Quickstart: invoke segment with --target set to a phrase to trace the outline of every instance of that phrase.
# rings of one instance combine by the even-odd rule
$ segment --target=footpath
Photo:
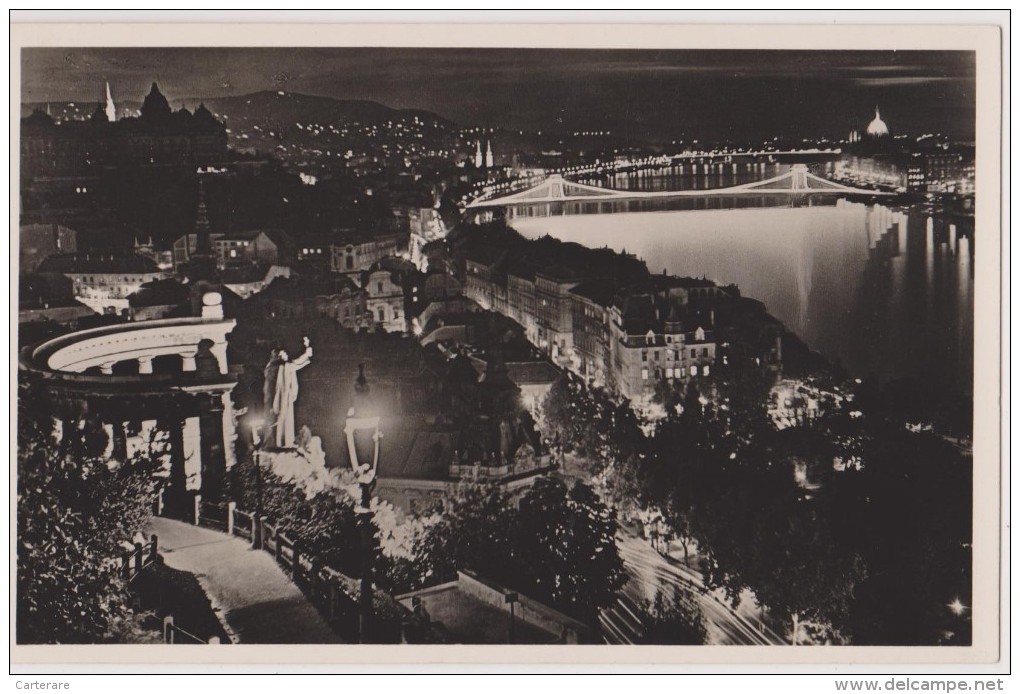
[[[154,518],[148,531],[158,536],[160,553],[168,567],[193,574],[205,592],[235,642],[243,644],[323,644],[343,643],[319,613],[267,552],[252,549],[249,544],[241,539],[189,524],[164,518]]]

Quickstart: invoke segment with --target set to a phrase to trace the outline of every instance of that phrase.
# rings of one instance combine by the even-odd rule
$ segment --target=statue
[[[280,364],[277,374],[272,411],[275,416],[276,436],[276,444],[278,448],[293,448],[295,444],[294,406],[298,393],[297,371],[307,366],[311,359],[312,355],[309,339],[304,336],[303,341],[306,350],[294,360],[290,360],[286,351],[280,349],[279,356]]]
[[[276,391],[277,378],[280,364],[279,354],[282,350],[278,346],[271,350],[270,358],[264,369],[263,399],[264,427],[263,438],[267,441],[271,440],[276,422],[273,407]]]

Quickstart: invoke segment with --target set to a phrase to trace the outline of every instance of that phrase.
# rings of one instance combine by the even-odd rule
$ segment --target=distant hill
[[[449,120],[428,111],[409,109],[394,109],[373,101],[341,99],[287,92],[263,91],[241,96],[197,98],[185,100],[190,109],[202,101],[212,112],[228,115],[228,120],[246,118],[254,123],[261,119],[275,120],[282,123],[309,122],[322,124],[355,123],[376,123],[402,118],[415,118],[447,127],[454,125]]]
[[[288,125],[294,123],[343,124],[356,123],[369,124],[404,118],[419,118],[427,123],[447,127],[454,125],[451,121],[429,111],[410,109],[395,109],[373,101],[342,99],[288,92],[263,91],[245,95],[219,97],[191,97],[168,100],[174,109],[185,107],[192,111],[202,102],[214,113],[224,118],[229,128],[230,121],[262,122]],[[21,116],[26,116],[36,109],[43,111],[49,109],[54,118],[85,118],[97,108],[95,102],[53,102],[22,103]],[[125,101],[116,102],[118,114],[134,116],[142,101]]]

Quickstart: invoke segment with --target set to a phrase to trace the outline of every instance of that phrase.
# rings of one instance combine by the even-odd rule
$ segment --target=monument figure
[[[271,350],[270,358],[264,369],[263,398],[264,427],[263,438],[267,441],[272,440],[276,420],[273,403],[276,395],[277,377],[281,362],[279,358],[281,347],[276,347]]]
[[[272,410],[275,417],[276,435],[275,440],[278,448],[293,448],[295,444],[294,406],[299,390],[297,372],[309,364],[312,356],[312,349],[308,338],[304,336],[303,341],[305,348],[304,352],[292,361],[286,351],[280,350],[279,355],[280,365],[277,373],[275,393]]]

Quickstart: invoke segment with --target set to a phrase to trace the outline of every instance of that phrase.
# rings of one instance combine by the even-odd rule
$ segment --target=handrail
[[[163,621],[163,629],[164,643],[171,645],[177,645],[177,641],[176,636],[183,636],[187,642],[196,645],[216,644],[220,643],[219,637],[214,636],[206,640],[180,627],[175,625],[173,615],[166,615]]]
[[[120,572],[124,579],[130,583],[146,568],[156,562],[158,555],[158,536],[154,534],[150,536],[150,541],[146,543],[137,542],[131,543],[125,541],[120,544],[124,550],[120,556]]]
[[[226,533],[233,537],[241,537],[250,543],[253,549],[260,549],[270,554],[289,576],[290,580],[300,588],[332,626],[338,629],[341,637],[358,638],[359,589],[357,580],[323,563],[318,556],[302,551],[302,540],[288,536],[286,527],[279,523],[272,525],[265,516],[237,508],[236,502],[227,502],[227,524],[218,522],[216,527],[210,529]],[[406,611],[406,607],[397,603],[399,608]],[[196,518],[196,524],[200,524],[201,518]]]

